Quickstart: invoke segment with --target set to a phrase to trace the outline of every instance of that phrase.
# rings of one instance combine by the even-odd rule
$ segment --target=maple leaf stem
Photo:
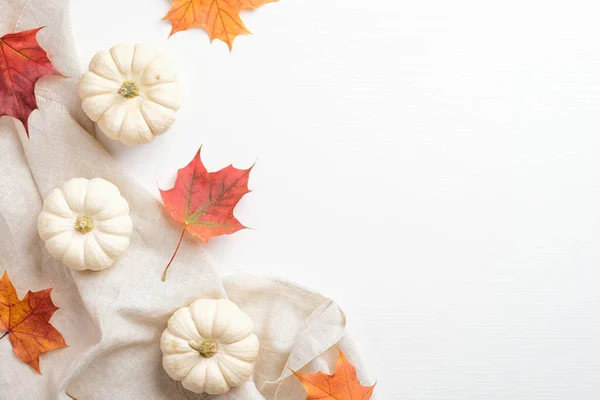
[[[183,229],[178,243],[174,253],[173,254],[170,260],[165,269],[162,277],[162,281],[166,281],[167,277],[167,273],[169,268],[173,261],[176,255],[177,254],[185,234],[187,228],[187,224],[185,224]]]
[[[0,338],[0,340],[9,334],[9,332],[8,331],[4,333]]]

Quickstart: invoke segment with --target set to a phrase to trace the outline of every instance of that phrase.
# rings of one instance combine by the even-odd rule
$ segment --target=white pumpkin
[[[74,178],[64,183],[62,187],[54,189],[44,200],[43,209],[38,218],[38,231],[49,253],[55,258],[74,270],[102,270],[112,265],[126,250],[130,243],[130,235],[132,231],[132,221],[129,215],[129,206],[115,185],[103,179],[98,178],[90,180],[82,178]]]
[[[84,74],[79,84],[79,94],[83,101],[82,106],[87,115],[94,121],[109,138],[120,141],[130,146],[152,142],[155,136],[166,132],[174,122],[180,105],[180,94],[176,71],[170,59],[149,45],[141,44],[135,46],[128,44],[121,44],[113,47],[108,51],[101,51],[93,58],[89,66],[89,71]]]
[[[259,341],[255,334],[253,321],[234,303],[225,299],[216,300],[201,299],[194,302],[189,306],[177,310],[168,321],[168,326],[161,338],[161,349],[163,353],[163,367],[171,378],[182,382],[183,387],[196,393],[221,394],[228,392],[231,388],[240,386],[250,377],[259,349]]]

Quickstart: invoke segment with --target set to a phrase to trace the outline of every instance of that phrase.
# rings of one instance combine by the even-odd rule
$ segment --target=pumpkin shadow
[[[171,380],[171,384],[174,386],[176,391],[180,394],[182,399],[191,400],[249,400],[246,395],[247,393],[245,385],[252,384],[254,383],[249,382],[244,385],[240,387],[231,389],[230,391],[225,394],[221,395],[198,394],[190,391],[184,388],[181,382]],[[163,369],[160,377],[159,378],[161,381],[165,379],[171,379]],[[170,390],[167,392],[171,392]]]

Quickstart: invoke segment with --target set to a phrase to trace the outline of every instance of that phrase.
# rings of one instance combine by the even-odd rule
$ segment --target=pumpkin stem
[[[195,340],[191,340],[187,343],[191,348],[199,352],[202,357],[206,358],[210,358],[214,356],[218,351],[218,344],[213,341],[205,341],[200,343]]]
[[[166,281],[167,277],[167,273],[170,266],[179,250],[181,244],[185,233],[187,228],[187,224],[185,224],[175,251],[172,256],[164,271],[162,278],[162,281]]]
[[[86,216],[79,216],[76,221],[74,229],[82,234],[86,234],[93,230],[94,228],[93,220],[90,218]]]
[[[136,97],[140,95],[140,89],[137,83],[132,81],[125,81],[117,92],[120,95],[128,99],[131,99]]]

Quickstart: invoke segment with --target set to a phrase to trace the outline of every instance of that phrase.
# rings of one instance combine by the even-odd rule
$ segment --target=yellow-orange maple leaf
[[[8,332],[3,337],[8,334],[15,354],[40,374],[39,359],[40,354],[67,346],[62,335],[48,322],[58,308],[53,303],[50,295],[52,288],[36,292],[29,291],[21,301],[19,299],[16,291],[6,272],[5,272],[0,280],[0,330]]]
[[[177,32],[194,27],[204,28],[209,34],[211,42],[215,39],[219,39],[226,43],[231,51],[233,43],[233,41],[237,35],[250,33],[245,26],[239,15],[240,11],[257,8],[262,5],[268,3],[273,2],[278,0],[173,0],[172,8],[163,19],[170,21],[172,25],[171,35]]]
[[[293,371],[300,381],[307,392],[307,396],[306,400],[369,400],[374,389],[375,385],[368,387],[361,385],[357,377],[356,369],[348,360],[342,351],[338,349],[339,355],[336,366],[336,372],[332,375],[328,375],[322,372],[314,374],[303,374]]]

